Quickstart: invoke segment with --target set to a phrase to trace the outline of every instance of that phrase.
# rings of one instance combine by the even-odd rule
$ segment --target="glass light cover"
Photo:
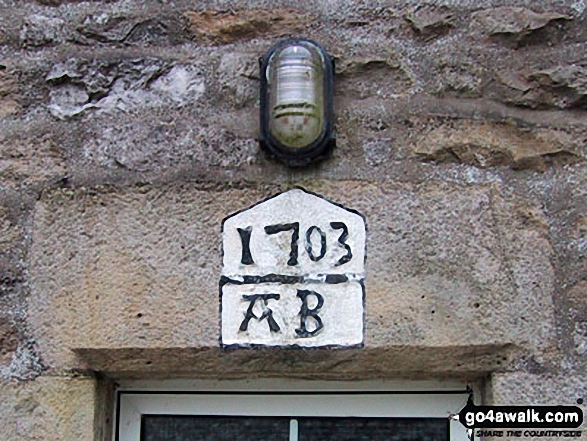
[[[310,42],[304,41],[297,41],[274,52],[269,60],[267,72],[267,77],[269,96],[269,130],[274,139],[285,146],[294,149],[299,149],[309,146],[320,138],[325,128],[325,121],[324,58],[320,50]]]

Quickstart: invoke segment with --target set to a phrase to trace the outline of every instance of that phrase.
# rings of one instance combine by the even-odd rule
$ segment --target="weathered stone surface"
[[[496,369],[516,357],[516,351],[507,345],[494,344],[481,346],[411,347],[394,346],[356,349],[329,349],[293,350],[289,348],[245,348],[236,350],[180,348],[125,348],[119,349],[103,348],[81,349],[76,351],[88,365],[115,378],[200,378],[223,379],[261,378],[265,377],[284,378],[292,377],[327,380],[348,380],[394,378],[408,376],[412,378],[428,379],[432,376],[452,376],[476,378]]]
[[[38,441],[42,440],[53,441],[94,440],[96,425],[94,418],[94,412],[97,405],[96,389],[96,382],[93,378],[40,377],[33,381],[20,382],[14,381],[0,382],[0,412],[3,416],[0,420],[0,431],[4,440],[9,441]]]
[[[0,64],[0,118],[4,118],[17,112],[20,107],[18,101],[18,84],[14,73],[7,70],[6,66]]]
[[[29,306],[31,326],[45,361],[52,367],[93,365],[112,370],[206,370],[218,355],[218,276],[220,268],[220,223],[223,217],[277,192],[278,188],[202,189],[175,186],[164,189],[142,189],[114,193],[101,191],[48,193],[37,206],[32,257],[33,290]],[[551,351],[553,334],[548,244],[532,226],[519,227],[511,219],[515,212],[488,187],[467,188],[431,185],[426,187],[321,182],[307,188],[365,214],[369,232],[367,254],[365,355],[358,358],[353,368],[358,371],[381,350],[383,360],[406,349],[416,356],[395,361],[388,372],[456,372],[469,369],[459,358],[444,357],[441,366],[432,354],[452,346],[463,357],[486,354],[484,371],[513,360],[520,354]],[[184,355],[192,349],[201,363],[185,364],[183,369],[163,353]],[[517,237],[503,243],[500,238],[509,227]],[[228,365],[222,370],[239,372],[246,367]],[[127,356],[144,354],[129,366]],[[376,362],[377,368],[385,373],[385,362]],[[309,367],[302,362],[300,372]],[[496,224],[494,213],[501,216]]]
[[[27,16],[20,30],[20,36],[21,44],[27,47],[40,47],[58,43],[64,40],[66,36],[66,21],[56,15],[31,14]]]
[[[84,1],[89,1],[87,0],[35,0],[40,4],[50,6],[58,6],[64,4],[72,3],[76,3]],[[109,3],[116,0],[88,0],[91,2],[100,2]]]
[[[587,170],[583,166],[573,169],[573,175],[561,174],[546,185],[535,181],[532,186],[543,194],[545,205],[551,217],[549,223],[553,245],[557,252],[557,266],[559,274],[558,279],[564,289],[569,289],[583,281],[587,272],[587,260],[585,256],[587,252],[587,238],[583,226],[587,211]],[[569,312],[565,312],[561,317],[567,317]]]
[[[4,254],[9,253],[16,248],[18,241],[20,241],[22,233],[22,227],[10,214],[6,206],[0,206],[0,253]]]
[[[508,87],[515,90],[520,92],[525,93],[535,87],[535,84],[534,84],[526,78],[518,73],[505,70],[496,72],[496,77],[499,82]]]
[[[382,46],[373,48],[358,47],[354,53],[337,55],[335,75],[335,92],[346,99],[365,99],[370,97],[393,98],[410,93],[414,82],[411,73],[401,61],[399,54]]]
[[[564,289],[556,297],[559,314],[558,323],[559,334],[567,336],[561,344],[561,348],[564,352],[564,356],[562,364],[565,368],[570,369],[587,371],[587,282],[583,280],[575,284],[568,283],[570,286],[563,285]]]
[[[452,15],[451,11],[445,7],[440,7],[440,8],[427,5],[419,6],[405,16],[417,34],[428,40],[441,36],[446,35],[453,25],[451,24]]]
[[[443,97],[476,98],[483,95],[482,89],[485,73],[477,61],[469,57],[465,57],[461,54],[448,57],[439,58],[434,64],[434,69],[436,78],[433,82],[433,93],[438,96]]]
[[[572,341],[575,352],[578,356],[587,356],[587,281],[582,281],[573,287],[567,294],[567,301],[569,305],[569,317],[573,323],[573,337]],[[583,232],[584,238],[587,234]]]
[[[22,331],[16,331],[19,339],[18,346],[13,350],[7,351],[5,363],[0,364],[0,381],[8,381],[9,379],[24,380],[32,380],[38,377],[44,369],[44,367],[37,353],[33,342],[27,339]]]
[[[61,119],[66,119],[85,112],[89,109],[95,109],[99,112],[135,112],[143,108],[166,106],[179,107],[197,100],[204,92],[205,88],[202,68],[196,65],[172,65],[168,62],[158,59],[133,59],[120,62],[70,59],[65,62],[55,65],[45,79],[52,85],[49,108],[52,114]]]
[[[35,351],[34,344],[26,333],[26,313],[25,298],[27,290],[25,271],[28,246],[26,235],[31,206],[27,196],[5,188],[1,193],[0,206],[0,382],[9,378],[23,380],[35,378],[42,370],[42,365]]]
[[[259,67],[257,61],[258,54],[249,52],[245,53],[231,53],[223,54],[216,72],[216,77],[217,81],[221,87],[219,93],[223,94],[226,100],[232,103],[235,109],[240,109],[244,107],[250,107],[256,104],[259,98]]]
[[[401,64],[397,58],[397,54],[391,53],[376,55],[369,56],[365,54],[355,57],[346,57],[342,55],[336,65],[336,75],[360,75],[372,69],[380,69],[378,68],[393,70],[401,68]]]
[[[556,290],[553,296],[556,312],[557,332],[560,337],[559,347],[561,352],[560,359],[560,368],[568,371],[587,372],[587,358],[583,352],[585,339],[584,328],[587,310],[587,290],[585,284],[585,274],[587,274],[587,241],[584,223],[587,211],[587,169],[582,165],[567,167],[573,174],[555,173],[552,179],[545,182],[540,179],[534,179],[520,189],[540,199],[548,217],[548,231],[554,252],[554,261]]]
[[[442,126],[427,132],[420,136],[414,147],[414,153],[424,159],[439,162],[456,162],[468,164],[483,168],[493,166],[506,165],[517,169],[528,168],[543,170],[556,157],[572,162],[582,159],[580,145],[568,134],[558,131],[548,131],[537,129],[531,131],[520,129],[514,125],[460,122],[449,126]]]
[[[366,139],[363,143],[363,148],[365,156],[366,163],[370,166],[378,166],[384,164],[388,158],[390,151],[393,145],[393,139],[388,138],[386,139]]]
[[[84,131],[82,136],[86,141],[83,151],[84,160],[99,167],[136,172],[168,172],[179,164],[183,166],[232,167],[245,166],[257,160],[259,147],[251,132],[251,125],[257,120],[251,115],[241,115],[236,119],[230,119],[225,122],[218,118],[215,123],[225,125],[224,130],[210,129],[209,123],[195,126],[184,121],[177,120],[173,114],[169,115],[164,110],[153,114],[154,123],[137,125],[134,118],[126,116],[109,116],[98,120],[109,127],[104,130],[94,128]],[[238,130],[242,125],[247,126],[245,134]],[[114,118],[117,122],[117,128],[110,127]],[[170,138],[175,141],[170,145]]]
[[[270,34],[277,36],[291,34],[302,29],[306,21],[310,20],[309,16],[293,9],[284,9],[276,8],[271,10],[259,9],[248,9],[236,11],[232,10],[216,11],[211,10],[203,11],[188,11],[183,14],[187,22],[188,29],[197,39],[222,44],[227,44],[241,39]]]
[[[574,64],[562,64],[551,68],[535,71],[530,73],[521,71],[501,70],[496,73],[496,80],[506,88],[503,94],[504,101],[515,105],[541,109],[550,108],[571,109],[575,108],[584,109],[587,104],[587,69],[584,62]]]
[[[114,43],[135,44],[150,44],[164,42],[173,43],[176,35],[179,32],[180,22],[170,17],[153,17],[129,16],[121,14],[110,14],[106,12],[87,15],[78,26],[77,31],[79,35],[75,36],[75,42],[82,44],[91,44],[96,42],[110,44]]]
[[[23,289],[22,284],[8,287],[6,282],[6,275],[2,274],[3,279],[0,288],[0,390],[2,382],[12,380],[32,380],[39,376],[44,369],[33,343],[26,334],[26,312],[22,293]]]
[[[35,351],[34,344],[26,334],[26,315],[24,295],[25,289],[22,271],[17,264],[10,262],[15,258],[14,254],[18,254],[19,249],[23,248],[22,244],[15,243],[11,253],[3,252],[1,256],[2,261],[0,274],[0,383],[10,379],[27,380],[36,378],[44,368]]]
[[[8,318],[0,316],[0,366],[5,366],[11,363],[13,354],[16,352],[21,337],[18,331],[14,325],[10,323]]]
[[[0,135],[0,176],[5,187],[9,186],[14,187],[57,181],[66,175],[66,168],[63,150],[58,147],[55,137],[47,133],[16,133],[8,131]]]
[[[26,195],[21,195],[16,192],[5,189],[0,195],[0,301],[9,299],[12,294],[14,289],[23,282],[22,270],[25,265],[26,251],[26,226],[31,207],[27,199]]]
[[[541,95],[546,95],[541,101],[546,104],[550,104],[560,108],[565,108],[580,107],[587,108],[587,65],[571,64],[573,65],[560,66],[531,74],[528,78],[537,82],[542,91]]]
[[[545,12],[539,13],[529,9],[521,7],[511,7],[506,6],[482,10],[473,14],[473,18],[480,22],[486,33],[493,36],[505,36],[510,38],[515,42],[519,44],[523,39],[532,33],[547,26],[554,21],[563,20],[571,20],[570,16],[554,12]]]
[[[585,372],[574,372],[570,375],[559,374],[536,375],[521,373],[493,373],[488,391],[491,405],[577,405],[577,399],[584,399],[587,395],[587,376]]]

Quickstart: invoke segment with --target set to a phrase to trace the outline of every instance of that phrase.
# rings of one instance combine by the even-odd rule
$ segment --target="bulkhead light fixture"
[[[333,133],[333,62],[323,48],[313,41],[305,39],[289,39],[277,43],[260,60],[260,118],[261,132],[259,141],[262,148],[279,159],[292,166],[304,166],[315,160],[328,156],[335,144]]]

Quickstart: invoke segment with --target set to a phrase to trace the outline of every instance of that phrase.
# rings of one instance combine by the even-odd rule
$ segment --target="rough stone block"
[[[161,59],[136,59],[120,61],[92,60],[80,60],[72,58],[62,63],[55,64],[45,79],[51,86],[49,109],[51,114],[60,119],[67,119],[93,109],[99,112],[136,112],[141,109],[166,105],[170,107],[180,107],[201,97],[205,89],[201,68],[196,65],[173,65]]]
[[[426,40],[430,40],[447,34],[449,30],[452,26],[451,21],[452,16],[450,10],[447,8],[437,8],[429,6],[418,6],[405,17],[409,22],[415,31]]]
[[[560,108],[587,107],[587,63],[583,62],[582,64],[566,64],[535,72],[528,76],[529,80],[536,81],[538,90],[531,95],[536,95],[536,99],[539,104],[545,104]]]
[[[0,314],[0,371],[3,366],[10,364],[13,356],[18,347],[19,337],[20,339],[19,333],[14,324],[10,322],[9,317],[4,317],[4,314]]]
[[[570,109],[576,108],[584,110],[587,105],[587,84],[585,79],[587,75],[587,65],[583,62],[568,64],[564,59],[556,63],[549,62],[544,68],[527,72],[525,68],[516,69],[511,66],[497,71],[495,75],[502,100],[509,104],[540,109],[547,108]],[[574,57],[572,51],[567,57]]]
[[[248,9],[237,11],[233,10],[227,11],[188,11],[184,13],[189,31],[198,39],[223,44],[231,43],[244,38],[251,38],[269,33],[284,35],[285,34],[300,31],[309,19],[307,15],[293,9],[271,8],[270,10],[258,9]]]
[[[12,381],[0,383],[0,432],[4,441],[84,441],[99,440],[96,436],[94,417],[97,403],[96,382],[93,378],[82,378],[50,377],[44,376],[32,381],[22,382]]]
[[[24,22],[20,30],[20,40],[23,45],[29,47],[38,47],[51,45],[59,42],[64,39],[65,35],[66,21],[56,15],[31,14],[25,18]]]
[[[10,187],[17,188],[24,185],[44,184],[48,182],[59,180],[66,175],[65,153],[59,146],[55,134],[47,133],[42,129],[37,127],[33,129],[29,127],[27,131],[13,130],[9,129],[0,134],[0,178],[4,187]]]
[[[524,129],[511,124],[474,123],[469,121],[463,121],[449,125],[445,125],[425,131],[417,139],[413,148],[415,155],[427,160],[438,162],[456,162],[468,164],[482,168],[504,165],[517,169],[529,168],[543,170],[557,158],[564,163],[575,162],[583,159],[580,144],[568,134],[562,131],[538,129],[530,130]]]
[[[523,38],[547,26],[553,22],[560,20],[571,20],[570,16],[550,11],[541,13],[522,7],[499,7],[482,10],[473,14],[473,18],[477,20],[488,34],[494,36],[504,36],[512,38],[516,43],[520,43]]]
[[[0,64],[0,117],[6,117],[15,113],[20,109],[20,105],[18,101],[18,83],[17,78],[14,72],[6,71],[6,65]]]
[[[276,187],[236,188],[221,187],[205,188],[185,184],[156,189],[147,187],[118,191],[107,189],[49,192],[37,203],[31,264],[32,290],[29,306],[30,325],[45,361],[52,367],[88,367],[108,371],[200,372],[209,374],[248,372],[263,358],[264,351],[243,351],[225,355],[219,348],[219,312],[218,297],[221,256],[220,225],[224,217],[282,190]],[[346,363],[343,370],[361,375],[426,372],[485,372],[514,361],[520,354],[549,353],[553,348],[552,273],[549,243],[534,226],[518,222],[516,207],[501,196],[498,188],[486,186],[459,187],[434,183],[422,186],[344,182],[315,182],[305,188],[365,214],[368,226],[365,348],[351,351],[329,351],[329,358],[300,351],[284,356],[273,352],[263,373],[292,362],[290,373],[316,372],[336,360]]]
[[[488,404],[495,405],[563,405],[567,406],[578,405],[577,400],[587,398],[587,373],[575,372],[571,375],[557,374],[545,374],[537,375],[520,372],[510,373],[492,373],[488,393]]]

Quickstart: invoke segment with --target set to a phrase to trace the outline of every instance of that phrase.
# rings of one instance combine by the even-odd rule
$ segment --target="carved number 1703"
[[[305,249],[310,259],[314,262],[320,261],[326,254],[327,249],[326,234],[317,226],[310,226],[305,233]],[[271,235],[286,232],[291,232],[291,244],[289,258],[287,262],[288,266],[294,266],[298,265],[298,260],[299,222],[271,225],[264,227],[265,234]],[[346,250],[346,254],[341,257],[335,262],[334,266],[340,266],[350,261],[353,256],[350,246],[345,242],[348,237],[348,228],[344,222],[331,222],[330,225],[333,230],[342,230],[338,239],[338,243]],[[241,241],[242,247],[241,264],[248,265],[254,264],[254,262],[250,247],[250,241],[253,228],[251,225],[245,228],[237,228]],[[317,233],[320,238],[320,251],[315,250],[312,244],[312,236]]]

